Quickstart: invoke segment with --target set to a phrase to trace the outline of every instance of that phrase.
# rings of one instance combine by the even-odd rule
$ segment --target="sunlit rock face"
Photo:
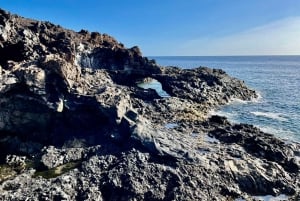
[[[162,67],[142,56],[138,47],[127,48],[109,35],[82,30],[78,32],[68,30],[48,22],[42,22],[23,18],[0,9],[0,196],[0,200],[200,200],[206,200],[251,199],[261,195],[279,195],[299,197],[299,143],[286,143],[249,125],[236,125],[219,116],[209,116],[209,111],[227,103],[234,98],[249,100],[256,97],[256,92],[250,89],[241,81],[228,75],[224,71],[202,67],[188,70],[172,67]],[[135,84],[144,80],[156,80],[166,96],[154,89],[142,88]]]

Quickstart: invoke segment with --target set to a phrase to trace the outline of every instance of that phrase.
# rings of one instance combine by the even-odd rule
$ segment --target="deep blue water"
[[[252,102],[234,102],[229,105],[223,107],[215,113],[227,116],[231,121],[239,123],[247,123],[252,124],[260,128],[264,131],[278,136],[284,139],[296,141],[300,141],[300,56],[200,56],[180,57],[176,56],[172,57],[167,56],[165,57],[148,57],[156,60],[157,63],[164,66],[178,66],[184,68],[191,68],[203,66],[222,69],[230,75],[245,81],[248,86],[258,92],[262,98]]]

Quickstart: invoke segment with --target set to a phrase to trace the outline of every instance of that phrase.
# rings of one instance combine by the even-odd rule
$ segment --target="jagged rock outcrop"
[[[188,70],[172,67],[162,67],[142,56],[138,47],[128,48],[106,34],[85,31],[75,32],[50,23],[26,19],[0,10],[0,159],[0,200],[198,200],[227,200],[241,198],[248,200],[260,195],[277,195],[284,194],[294,199],[299,198],[300,180],[299,176],[300,162],[299,143],[293,142],[287,143],[250,125],[236,125],[219,116],[209,117],[208,112],[235,99],[250,100],[257,96],[255,91],[248,89],[243,82],[226,74],[224,71],[202,67]],[[157,79],[170,97],[162,99],[154,90],[137,88],[136,82],[146,78]]]
[[[163,74],[158,74],[155,78],[159,80],[162,84],[163,88],[171,95],[182,98],[191,100],[195,102],[207,103],[211,107],[220,105],[228,103],[229,100],[233,98],[245,100],[250,100],[257,97],[256,93],[252,90],[248,89],[242,81],[234,78],[230,78],[223,70],[206,68],[206,67],[190,69],[182,69],[174,67],[163,69]]]

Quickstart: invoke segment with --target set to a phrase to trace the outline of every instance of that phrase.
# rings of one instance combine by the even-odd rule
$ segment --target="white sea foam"
[[[254,98],[250,101],[253,102],[258,103],[262,101],[263,99],[262,93],[261,92],[256,90],[257,96],[257,98]]]
[[[287,121],[286,117],[282,114],[281,113],[267,112],[253,111],[255,112],[250,112],[250,113],[255,115],[256,116],[260,116],[265,117],[270,119],[274,119],[280,121]]]
[[[252,98],[251,100],[245,101],[247,100],[242,100],[237,98],[233,98],[231,99],[229,104],[241,104],[256,103],[260,103],[262,100],[262,96],[260,92],[258,90],[257,92],[257,98]]]
[[[256,128],[257,127],[261,130],[266,133],[278,135],[282,133],[281,132],[280,129],[275,128],[267,126],[257,126],[256,124]]]
[[[291,131],[282,129],[269,126],[260,126],[256,125],[256,127],[257,127],[262,131],[266,133],[272,134],[275,135],[280,138],[286,141],[286,143],[292,142],[296,138],[295,133],[294,133]]]
[[[233,98],[230,100],[230,104],[246,104],[252,101],[247,101],[236,98]]]

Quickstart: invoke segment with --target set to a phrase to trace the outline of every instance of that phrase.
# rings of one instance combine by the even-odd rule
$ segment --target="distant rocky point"
[[[241,81],[228,75],[224,71],[203,67],[187,70],[175,67],[163,67],[143,56],[138,47],[127,48],[109,35],[83,30],[76,32],[51,23],[28,19],[0,10],[0,195],[0,200],[238,200],[255,200],[259,196],[282,196],[291,200],[300,199],[300,145],[295,142],[287,143],[250,125],[230,123],[225,117],[208,115],[210,111],[228,103],[233,99],[250,100],[257,97],[256,92],[250,89]],[[154,79],[160,82],[163,88],[171,97],[163,98],[153,89],[141,89],[136,83],[146,79]]]

